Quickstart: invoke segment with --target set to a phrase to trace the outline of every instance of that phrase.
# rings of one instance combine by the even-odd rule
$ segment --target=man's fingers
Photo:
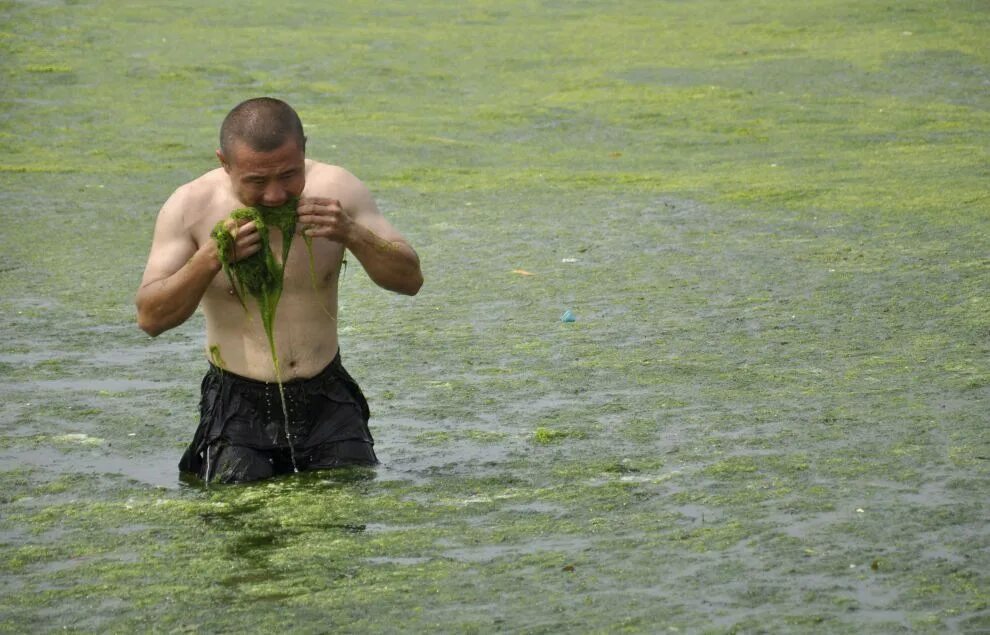
[[[228,218],[224,220],[224,227],[235,238],[239,236],[248,234],[252,232],[256,232],[255,222],[243,219],[233,219],[228,217]]]
[[[232,257],[233,261],[240,261],[258,252],[260,248],[260,242],[254,242],[242,243],[239,241],[234,244]]]
[[[319,216],[338,213],[343,211],[339,201],[335,199],[325,198],[311,198],[309,199],[301,199],[297,207],[297,212],[300,217],[307,215],[315,215]]]
[[[328,221],[328,217],[314,214],[306,214],[298,216],[297,222],[302,224],[309,225],[313,225],[324,224]]]
[[[304,207],[309,207],[316,206],[316,207],[333,205],[338,206],[340,205],[339,200],[325,197],[305,197],[300,199],[297,205],[297,209],[300,209]]]

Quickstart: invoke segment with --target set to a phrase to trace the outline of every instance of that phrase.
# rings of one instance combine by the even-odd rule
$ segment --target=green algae
[[[535,429],[533,433],[533,439],[535,443],[545,445],[559,442],[570,437],[582,438],[587,435],[580,431],[570,431],[551,428],[544,426],[540,426]]]
[[[226,368],[226,365],[223,359],[221,354],[220,347],[214,344],[209,347],[209,353],[211,361],[213,365],[222,370]]]
[[[228,278],[246,312],[247,310],[246,297],[253,297],[257,303],[270,347],[275,373],[280,376],[273,334],[275,313],[283,288],[284,269],[295,233],[296,221],[296,201],[292,200],[281,207],[273,208],[241,208],[231,213],[228,220],[253,222],[261,240],[259,251],[246,258],[236,260],[233,251],[236,228],[229,228],[227,220],[220,221],[211,234],[216,241],[223,271]],[[273,227],[280,230],[282,239],[281,250],[281,262],[276,259],[270,241],[270,232]]]
[[[418,632],[638,632],[980,632],[987,629],[986,448],[986,11],[977,3],[701,2],[509,5],[423,3],[413,15],[396,5],[333,7],[287,5],[271,19],[221,3],[198,9],[195,25],[163,9],[116,7],[113,17],[95,3],[4,5],[9,106],[3,129],[6,228],[0,285],[6,315],[3,464],[24,463],[3,475],[2,550],[15,556],[0,605],[0,630],[142,631],[152,622],[162,631],[300,630],[382,631],[398,623]],[[131,327],[130,291],[148,245],[134,238],[173,186],[206,170],[218,121],[230,104],[175,99],[177,85],[184,94],[281,93],[312,123],[309,155],[355,166],[420,252],[431,284],[415,301],[383,297],[358,275],[346,287],[348,368],[362,380],[375,412],[377,448],[385,463],[374,478],[341,483],[322,476],[242,488],[175,488],[174,463],[195,422],[199,322],[150,343]],[[111,449],[54,443],[43,467],[29,461],[62,433],[107,439]],[[167,384],[159,390],[86,384],[87,377],[101,374]],[[160,457],[159,474],[139,483],[97,476],[103,470],[131,474]],[[217,52],[203,35],[219,23],[244,35]],[[335,19],[334,59],[320,56],[319,17]],[[565,307],[581,308],[579,328],[561,332],[557,318]],[[540,427],[577,434],[543,445],[532,442]],[[119,256],[117,269],[86,255],[94,248]],[[29,65],[71,67],[72,73],[28,73]],[[285,65],[287,49],[320,62]],[[25,225],[12,214],[30,208],[38,221]],[[538,273],[525,281],[510,274],[516,267]]]

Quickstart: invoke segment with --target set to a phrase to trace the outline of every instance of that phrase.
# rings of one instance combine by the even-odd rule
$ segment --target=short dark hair
[[[236,141],[246,143],[251,149],[261,152],[269,152],[280,147],[289,139],[295,139],[301,149],[305,149],[305,137],[301,121],[295,110],[285,102],[271,97],[261,97],[247,100],[237,105],[227,114],[220,128],[220,149],[228,158]]]

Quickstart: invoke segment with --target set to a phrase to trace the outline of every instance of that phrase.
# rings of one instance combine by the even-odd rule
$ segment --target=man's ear
[[[229,173],[230,171],[230,167],[221,149],[216,149],[216,155],[220,163],[226,172]]]

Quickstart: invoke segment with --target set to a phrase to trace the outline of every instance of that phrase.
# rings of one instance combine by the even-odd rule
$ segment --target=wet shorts
[[[211,365],[202,382],[199,426],[179,465],[180,470],[197,474],[202,480],[228,483],[252,481],[294,471],[332,468],[344,465],[373,465],[378,462],[373,449],[373,439],[368,427],[369,411],[367,402],[358,385],[343,368],[339,353],[325,369],[312,378],[283,383],[288,421],[286,426],[278,384],[259,381],[237,375]]]

